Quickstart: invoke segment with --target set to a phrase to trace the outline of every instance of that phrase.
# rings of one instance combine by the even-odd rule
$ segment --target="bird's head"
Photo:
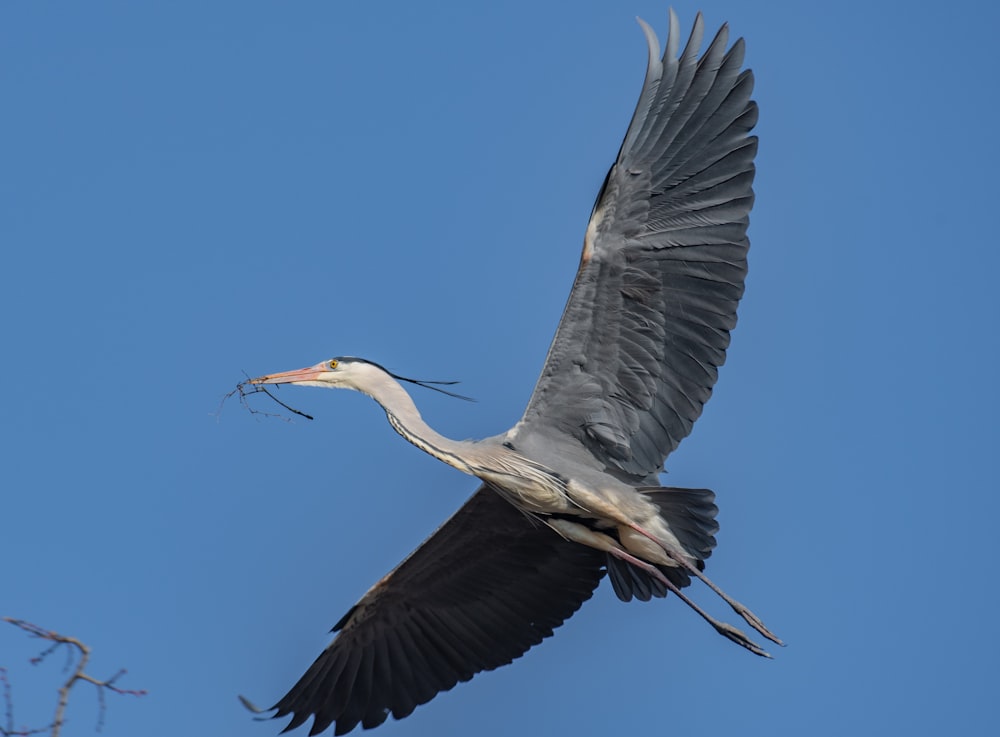
[[[345,388],[371,394],[381,386],[394,381],[406,382],[427,388],[460,399],[469,400],[469,398],[441,388],[458,383],[453,381],[430,381],[413,379],[395,374],[376,363],[358,357],[338,357],[323,361],[311,367],[267,375],[252,379],[248,383],[253,385],[274,384],[291,384],[303,386],[316,386],[330,388]]]
[[[386,377],[389,373],[380,366],[360,358],[348,357],[338,357],[325,360],[311,367],[267,375],[249,380],[250,384],[258,385],[267,384],[291,384],[305,386],[315,386],[331,388],[344,388],[362,391],[374,381]]]

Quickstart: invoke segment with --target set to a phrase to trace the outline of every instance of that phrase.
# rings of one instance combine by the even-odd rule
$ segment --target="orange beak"
[[[313,381],[318,379],[319,375],[325,371],[325,362],[315,366],[284,372],[267,375],[252,379],[248,382],[255,385],[266,384],[292,384],[304,381]]]

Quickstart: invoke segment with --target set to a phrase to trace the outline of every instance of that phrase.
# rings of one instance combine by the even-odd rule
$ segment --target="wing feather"
[[[276,717],[292,714],[289,730],[314,717],[310,735],[318,734],[335,723],[335,734],[345,734],[360,723],[366,727],[381,725],[390,713],[398,719],[407,716],[419,705],[481,671],[504,666],[547,637],[590,596],[604,574],[602,553],[564,540],[547,527],[534,522],[484,485],[463,507],[395,569],[368,591],[334,628],[338,635],[295,685],[275,706]]]
[[[582,444],[607,470],[629,479],[655,478],[668,454],[687,436],[710,395],[728,348],[746,273],[748,215],[752,205],[756,138],[748,134],[757,121],[756,104],[750,99],[754,77],[743,66],[745,47],[741,38],[726,50],[729,29],[722,27],[699,58],[704,26],[700,13],[684,50],[679,54],[679,26],[672,10],[667,45],[661,58],[655,34],[640,21],[650,47],[647,74],[632,121],[593,210],[576,281],[532,397],[511,437],[550,437],[553,428]]]

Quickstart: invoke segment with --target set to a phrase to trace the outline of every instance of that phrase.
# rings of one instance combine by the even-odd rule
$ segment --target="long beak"
[[[323,364],[319,364],[321,365],[284,372],[267,375],[252,379],[248,382],[255,385],[264,384],[280,384],[295,383],[305,381],[315,381],[323,371]]]

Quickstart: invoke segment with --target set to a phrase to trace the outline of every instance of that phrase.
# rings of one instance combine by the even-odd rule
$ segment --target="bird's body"
[[[676,594],[729,639],[758,654],[767,654],[738,629],[710,617],[681,592],[694,575],[709,585],[763,636],[779,642],[750,611],[721,592],[701,571],[716,542],[714,493],[661,487],[658,478],[666,457],[689,432],[708,398],[726,353],[745,276],[756,139],[748,134],[756,121],[751,72],[742,70],[742,40],[726,50],[727,32],[723,27],[700,60],[701,16],[680,58],[677,20],[672,11],[668,44],[661,60],[655,34],[643,23],[650,51],[646,78],[633,120],[591,214],[577,278],[535,391],[521,420],[505,433],[478,441],[454,441],[427,426],[398,375],[359,357],[330,359],[307,368],[253,379],[252,384],[290,384],[355,389],[381,404],[393,428],[415,446],[483,482],[472,498],[425,543],[371,589],[335,626],[338,636],[276,707],[277,715],[294,714],[289,729],[314,716],[313,735],[335,722],[337,734],[382,723],[391,712],[398,719],[455,683],[508,662],[551,633],[589,597],[606,570],[621,600]]]

